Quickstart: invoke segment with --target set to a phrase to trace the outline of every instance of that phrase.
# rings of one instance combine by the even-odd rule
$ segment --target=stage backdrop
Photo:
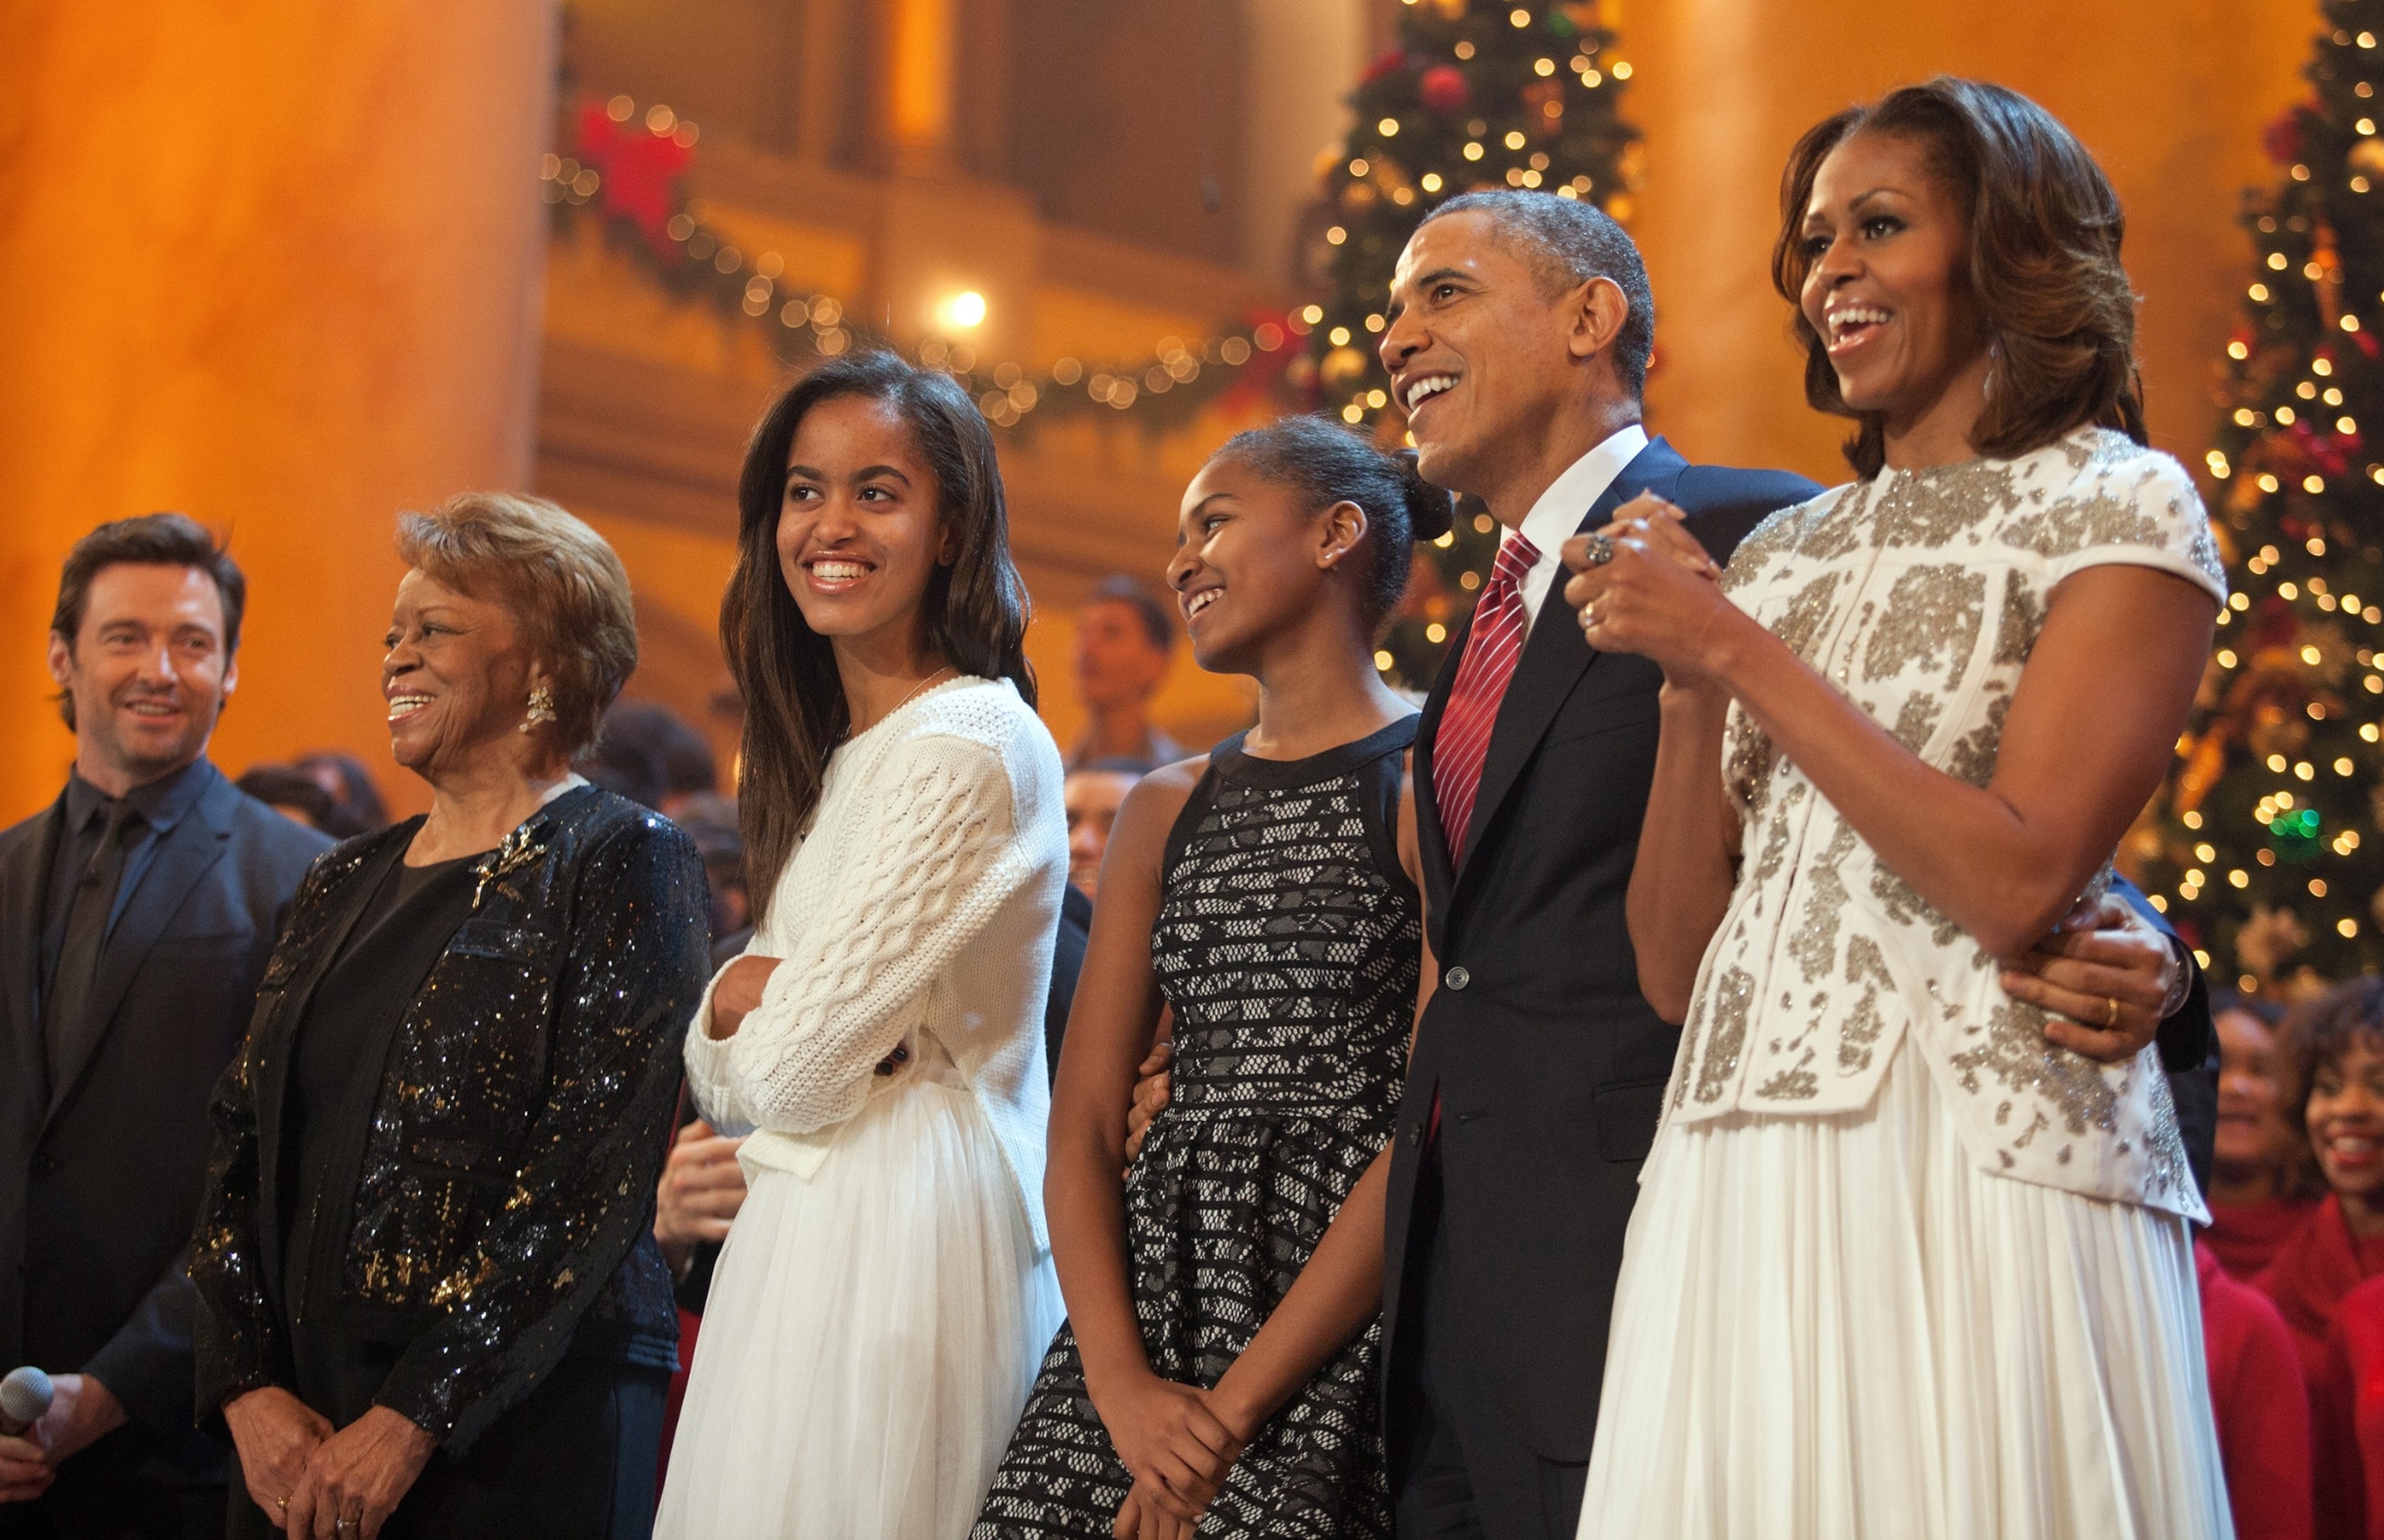
[[[102,520],[171,507],[229,530],[252,586],[241,687],[218,736],[216,758],[230,770],[314,744],[353,748],[378,769],[388,762],[377,666],[398,566],[389,548],[393,512],[470,487],[527,485],[544,219],[536,174],[552,122],[555,22],[551,0],[422,0],[329,6],[295,0],[233,0],[202,6],[16,6],[0,21],[0,142],[11,189],[0,223],[0,822],[27,815],[56,793],[72,754],[42,659],[58,563],[74,538]],[[410,777],[386,776],[402,807],[423,805]]]

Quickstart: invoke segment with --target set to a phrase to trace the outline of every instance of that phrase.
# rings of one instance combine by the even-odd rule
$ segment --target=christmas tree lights
[[[2280,171],[2273,188],[2249,197],[2244,217],[2256,253],[2240,323],[2226,348],[2226,415],[2203,467],[2233,593],[2172,775],[2128,844],[2148,889],[2224,984],[2288,996],[2384,964],[2384,459],[2367,438],[2384,421],[2384,367],[2376,333],[2384,324],[2384,159],[2378,88],[2384,80],[2384,0],[2326,0],[2323,34],[2304,72],[2315,93],[2268,128],[2265,142]]]

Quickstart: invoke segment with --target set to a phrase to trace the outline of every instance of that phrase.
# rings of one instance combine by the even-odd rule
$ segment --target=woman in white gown
[[[1625,1247],[1581,1534],[1756,1540],[2091,1535],[2189,1540],[2230,1533],[2204,1378],[2189,1219],[2203,1216],[2154,1048],[2107,1066],[2071,1051],[2079,1037],[2028,1001],[2043,991],[2002,969],[2099,886],[2116,843],[2158,782],[2201,673],[2225,585],[2213,539],[2187,473],[2143,445],[2117,203],[2086,152],[2047,114],[2000,88],[1940,79],[1821,124],[1791,157],[1775,271],[1809,349],[1808,395],[1861,424],[1848,451],[1859,478],[1759,526],[1720,575],[1661,506],[1643,505],[1568,552],[1592,645],[1649,656],[1666,670],[1658,768],[1631,895],[1631,929],[1648,997],[1686,1029]],[[2117,999],[2064,1010],[2120,1027]]]
[[[720,1259],[665,1482],[656,1533],[683,1540],[960,1540],[969,1529],[1062,1312],[1040,1203],[1048,1084],[1041,1022],[1067,857],[1058,750],[1036,716],[1023,649],[1024,593],[1010,560],[994,445],[974,405],[951,381],[879,353],[826,364],[789,389],[758,429],[742,475],[739,555],[722,629],[748,709],[739,789],[753,893],[768,895],[751,948],[715,979],[686,1041],[688,1078],[714,1125],[757,1127],[739,1151],[751,1189]]]

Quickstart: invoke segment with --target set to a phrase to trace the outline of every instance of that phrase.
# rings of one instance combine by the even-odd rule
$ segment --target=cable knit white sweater
[[[924,1033],[943,1048],[982,1106],[1015,1180],[1039,1250],[1049,1246],[1042,1200],[1049,1098],[1042,1021],[1067,863],[1062,763],[1051,736],[1009,683],[965,676],[926,692],[834,751],[813,827],[787,865],[747,954],[783,960],[734,1038],[713,1039],[708,989],[685,1043],[686,1066],[698,1103],[714,1122],[757,1127],[743,1153],[748,1161],[809,1177],[833,1155],[837,1133],[870,1099],[905,1084],[907,1074],[879,1077],[875,1068],[906,1038]]]

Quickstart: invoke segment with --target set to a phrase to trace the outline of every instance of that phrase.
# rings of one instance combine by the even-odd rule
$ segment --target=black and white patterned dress
[[[1287,1292],[1349,1191],[1388,1139],[1398,1099],[1420,969],[1421,901],[1399,864],[1396,833],[1403,756],[1416,731],[1412,716],[1360,740],[1298,761],[1260,760],[1243,753],[1239,736],[1220,745],[1168,838],[1152,954],[1161,990],[1176,1014],[1173,1103],[1155,1121],[1124,1189],[1132,1295],[1153,1372],[1169,1380],[1213,1386]],[[1346,1344],[1253,1438],[1198,1528],[1202,1536],[1389,1536],[1392,1532],[1377,1398],[1379,1321]],[[975,1530],[974,1539],[1062,1534],[1105,1540],[1132,1484],[1091,1404],[1072,1328],[1056,1337]]]

